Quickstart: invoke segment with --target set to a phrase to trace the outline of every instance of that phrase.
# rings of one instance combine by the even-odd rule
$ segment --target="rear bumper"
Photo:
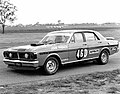
[[[15,69],[24,70],[35,70],[39,68],[39,61],[27,61],[15,60],[3,59],[3,62],[8,65],[8,67]]]

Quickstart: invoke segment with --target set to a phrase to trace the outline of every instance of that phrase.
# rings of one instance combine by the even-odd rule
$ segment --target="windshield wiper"
[[[55,42],[51,41],[45,41],[42,43],[46,45],[47,44],[55,44]]]

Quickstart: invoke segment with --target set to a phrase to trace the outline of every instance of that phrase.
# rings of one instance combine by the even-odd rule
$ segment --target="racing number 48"
[[[76,57],[77,59],[81,59],[85,57],[87,57],[88,53],[88,50],[86,49],[78,49],[76,53]]]

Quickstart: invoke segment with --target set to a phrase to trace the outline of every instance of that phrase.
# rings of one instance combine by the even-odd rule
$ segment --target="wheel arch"
[[[110,49],[107,47],[103,47],[105,48],[102,48],[100,53],[101,55],[101,51],[102,53],[105,49],[107,51],[110,56]]]
[[[62,62],[60,57],[57,53],[54,53],[50,54],[46,57],[44,63],[48,58],[53,57],[55,57],[58,61],[61,66],[62,63],[60,62]]]

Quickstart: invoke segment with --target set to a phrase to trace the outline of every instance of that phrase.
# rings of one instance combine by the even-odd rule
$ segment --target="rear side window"
[[[86,40],[87,41],[94,41],[98,40],[97,36],[93,33],[84,33]]]

